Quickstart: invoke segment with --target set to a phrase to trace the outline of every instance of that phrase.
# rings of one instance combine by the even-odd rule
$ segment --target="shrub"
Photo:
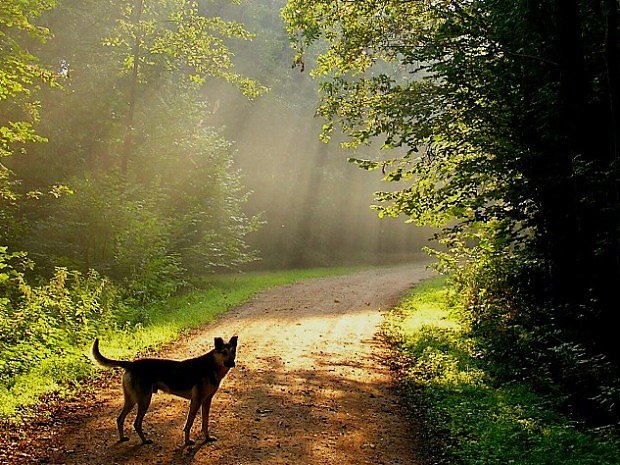
[[[3,296],[0,300],[0,384],[10,384],[13,377],[28,370],[33,366],[54,354],[61,354],[69,345],[77,345],[93,338],[99,328],[109,325],[117,321],[115,311],[120,308],[117,294],[107,279],[102,278],[94,270],[84,274],[59,267],[47,283],[39,286],[33,286],[27,283],[23,272],[19,270],[19,260],[25,259],[25,254],[8,254],[6,248],[0,248],[0,286]]]

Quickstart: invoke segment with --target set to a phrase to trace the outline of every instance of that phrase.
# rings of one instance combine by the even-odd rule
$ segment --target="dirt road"
[[[415,435],[406,424],[393,392],[393,380],[384,362],[385,348],[374,338],[382,319],[381,312],[394,304],[411,285],[430,274],[423,264],[369,270],[348,276],[308,280],[264,292],[242,306],[229,312],[215,323],[168,347],[157,355],[181,359],[198,355],[212,349],[213,337],[239,335],[238,364],[225,379],[213,402],[210,430],[219,440],[213,443],[184,447],[182,433],[188,402],[165,394],[156,394],[144,422],[145,431],[155,444],[142,446],[131,428],[133,414],[125,422],[131,441],[118,444],[115,422],[121,403],[119,374],[109,387],[95,393],[96,404],[85,418],[68,430],[47,463],[90,465],[185,464],[234,465],[257,464],[420,464],[415,455]],[[198,417],[191,436],[196,437],[201,429]],[[105,340],[100,344],[105,354]]]

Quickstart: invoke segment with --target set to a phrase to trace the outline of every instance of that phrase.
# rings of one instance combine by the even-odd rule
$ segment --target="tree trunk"
[[[144,5],[144,0],[136,0],[134,3],[134,8],[132,13],[134,28],[133,61],[132,70],[130,78],[130,82],[128,108],[126,123],[126,131],[121,156],[121,172],[123,176],[127,176],[130,155],[133,149],[134,135],[135,130],[134,125],[139,70],[139,66],[142,36],[141,22]]]
[[[576,302],[581,300],[580,287],[575,271],[583,261],[582,224],[579,215],[579,197],[575,174],[575,165],[584,155],[584,146],[582,134],[586,91],[579,19],[576,0],[556,0],[555,9],[556,23],[555,46],[559,68],[559,91],[558,112],[559,142],[550,155],[551,159],[546,163],[548,184],[544,189],[543,209],[547,226],[546,231],[551,267],[551,283],[552,293],[561,300]]]

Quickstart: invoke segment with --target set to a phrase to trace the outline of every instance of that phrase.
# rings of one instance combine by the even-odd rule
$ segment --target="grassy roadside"
[[[207,324],[229,309],[246,301],[259,291],[275,286],[295,282],[303,279],[351,273],[355,268],[325,268],[323,269],[296,270],[213,276],[205,278],[198,284],[199,290],[171,298],[162,303],[139,309],[142,314],[141,323],[121,331],[112,328],[99,331],[98,335],[105,345],[105,354],[115,358],[130,358],[145,350],[155,348],[178,337],[185,331]],[[34,405],[42,395],[56,391],[61,393],[73,390],[89,377],[95,375],[97,369],[89,359],[90,345],[71,345],[63,342],[61,354],[51,354],[30,370],[11,379],[9,384],[0,384],[0,420],[17,424],[29,415],[29,406]]]
[[[418,406],[425,416],[425,422],[432,431],[445,437],[444,451],[446,463],[490,465],[510,464],[519,465],[618,465],[620,461],[620,442],[617,438],[607,437],[601,432],[581,428],[555,411],[553,399],[544,398],[534,393],[525,385],[516,384],[504,385],[493,382],[493,367],[486,364],[474,341],[467,334],[456,313],[449,305],[448,286],[443,279],[437,278],[419,285],[389,314],[384,327],[385,334],[405,358],[404,391],[408,403]]]

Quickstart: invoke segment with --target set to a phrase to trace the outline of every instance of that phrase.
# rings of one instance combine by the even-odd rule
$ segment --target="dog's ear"
[[[236,335],[230,338],[229,344],[236,347],[237,346],[238,336]]]
[[[222,349],[224,345],[224,341],[223,340],[221,337],[216,337],[214,340],[215,349],[220,350]]]

